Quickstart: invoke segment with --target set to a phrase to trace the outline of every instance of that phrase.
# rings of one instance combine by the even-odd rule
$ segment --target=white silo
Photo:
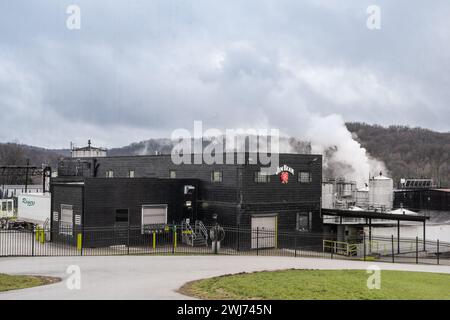
[[[335,196],[334,195],[334,183],[324,182],[322,184],[322,208],[331,209],[334,207]]]
[[[375,209],[387,210],[391,210],[393,206],[393,179],[383,176],[380,171],[380,175],[370,179],[369,184],[369,205]]]
[[[369,206],[369,189],[367,186],[364,188],[358,189],[356,192],[356,206],[362,208],[367,209]]]

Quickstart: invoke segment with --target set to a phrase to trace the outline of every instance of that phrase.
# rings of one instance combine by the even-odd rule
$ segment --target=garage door
[[[167,223],[167,205],[143,205],[142,208],[142,226],[155,225],[163,225]]]
[[[272,215],[273,216],[256,216],[252,217],[251,225],[252,227],[252,248],[272,248],[276,247],[277,225],[277,217]]]

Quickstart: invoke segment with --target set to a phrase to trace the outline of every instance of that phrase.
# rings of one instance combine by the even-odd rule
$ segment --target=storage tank
[[[369,188],[367,187],[359,189],[356,192],[356,206],[362,208],[367,209],[369,206]]]
[[[383,176],[380,171],[380,175],[370,179],[369,184],[369,206],[375,209],[388,210],[392,209],[393,205],[393,179]]]
[[[331,183],[326,182],[322,183],[322,208],[331,209],[333,208],[334,200],[334,184],[332,183]]]

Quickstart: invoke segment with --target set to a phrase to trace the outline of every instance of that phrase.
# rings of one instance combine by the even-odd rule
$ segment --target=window
[[[129,170],[128,175],[129,178],[134,178],[135,176],[135,171],[133,170]]]
[[[312,181],[312,179],[311,172],[307,171],[301,171],[300,173],[299,171],[298,181],[301,183],[311,183]]]
[[[170,170],[169,173],[169,178],[171,179],[175,179],[176,177],[176,171],[174,170]]]
[[[301,212],[303,213],[297,213],[296,224],[296,230],[299,231],[310,231],[312,226],[311,219],[312,221],[312,214],[311,212],[307,213],[305,212]]]
[[[222,182],[223,178],[222,173],[221,171],[213,171],[211,177],[212,182]]]
[[[255,172],[255,182],[258,183],[266,183],[270,182],[270,175],[269,175],[266,173],[258,171],[259,172]]]
[[[113,178],[114,176],[114,172],[113,170],[109,170],[107,171],[106,172],[106,178]]]
[[[146,227],[153,226],[159,226],[167,224],[167,205],[143,205],[142,208],[142,224],[141,222],[142,228],[142,233]]]
[[[128,224],[128,209],[116,209],[115,218],[115,223],[124,223]]]
[[[72,235],[73,219],[73,206],[71,205],[66,205],[62,204],[61,207],[60,231],[61,235],[62,234]]]

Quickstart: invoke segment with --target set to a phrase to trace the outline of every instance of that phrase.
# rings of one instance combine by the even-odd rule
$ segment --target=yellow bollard
[[[40,243],[43,244],[45,243],[45,233],[43,227],[40,232]]]
[[[82,234],[80,233],[78,233],[77,238],[77,250],[80,251],[82,250]]]
[[[174,254],[177,247],[177,237],[176,226],[173,226],[173,250],[172,250],[173,252],[172,253]]]
[[[153,245],[152,243],[153,249],[156,249],[156,232],[153,232]]]

